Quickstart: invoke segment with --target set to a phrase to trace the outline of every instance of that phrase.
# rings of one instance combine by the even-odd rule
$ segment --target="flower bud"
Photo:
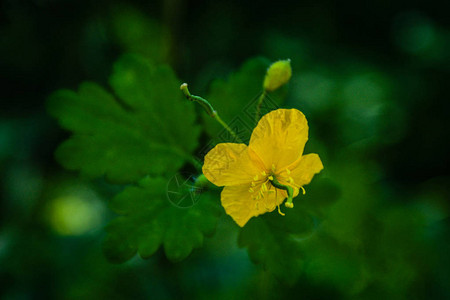
[[[291,79],[292,71],[290,63],[290,59],[286,60],[281,60],[274,62],[268,69],[264,81],[264,90],[268,92],[274,91],[280,87],[285,84]]]

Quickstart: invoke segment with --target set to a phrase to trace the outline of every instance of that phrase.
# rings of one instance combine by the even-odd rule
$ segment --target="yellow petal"
[[[308,138],[308,126],[307,121],[303,113],[295,109],[279,109],[270,112],[261,118],[253,132],[251,138],[249,145],[250,150],[256,153],[267,170],[271,169],[273,164],[279,170],[294,162],[302,155],[305,144]]]
[[[217,145],[211,150],[208,153],[205,157],[202,169],[203,173],[209,181],[218,186],[231,185],[237,185],[251,183],[255,175],[261,172],[251,161],[248,154],[248,148],[246,144],[222,143]]]
[[[314,175],[318,173],[323,169],[323,165],[318,155],[314,153],[302,156],[299,161],[293,164],[290,168],[291,173],[290,175],[294,181],[296,186],[302,186],[306,185],[310,183]]]
[[[269,192],[265,192],[263,198],[255,199],[255,198],[259,193],[260,184],[257,190],[255,187],[255,193],[249,192],[249,185],[241,185],[239,186],[226,186],[221,193],[221,202],[227,214],[230,215],[237,224],[242,227],[247,223],[250,218],[269,212],[273,211],[277,205],[281,204],[286,197],[286,192],[278,189],[276,193]]]

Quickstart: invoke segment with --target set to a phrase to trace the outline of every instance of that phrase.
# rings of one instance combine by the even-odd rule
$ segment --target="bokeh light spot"
[[[74,194],[69,194],[67,195],[58,197],[53,200],[50,205],[49,217],[50,223],[55,232],[61,235],[68,236],[76,236],[85,234],[101,225],[103,220],[103,208],[97,199],[82,196]]]

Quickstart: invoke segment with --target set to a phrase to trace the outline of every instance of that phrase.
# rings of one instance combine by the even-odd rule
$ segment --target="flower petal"
[[[230,215],[237,224],[242,227],[247,223],[250,218],[269,212],[273,211],[277,205],[280,205],[287,196],[285,191],[281,190],[275,190],[272,186],[272,192],[265,192],[263,198],[255,199],[254,194],[249,192],[250,185],[242,185],[238,186],[226,186],[221,193],[221,202],[227,214]],[[258,186],[254,189],[259,191]]]
[[[307,121],[303,113],[295,109],[279,109],[270,112],[262,117],[252,134],[251,139],[249,144],[249,148],[256,153],[263,163],[266,170],[270,170],[274,164],[276,169],[280,169],[294,162],[302,155],[305,144],[308,138],[308,126]]]
[[[231,185],[237,185],[250,183],[255,175],[261,172],[252,162],[249,157],[247,145],[243,144],[227,143],[220,143],[211,150],[208,153],[205,157],[202,169],[203,173],[209,181],[218,186]]]
[[[300,160],[289,167],[291,172],[290,175],[293,179],[296,185],[301,186],[306,185],[310,183],[314,175],[318,173],[323,169],[323,165],[318,155],[314,153],[302,156]]]

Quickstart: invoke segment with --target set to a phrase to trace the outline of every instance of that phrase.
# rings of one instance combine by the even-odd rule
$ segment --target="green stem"
[[[267,94],[267,91],[264,89],[258,100],[256,108],[255,119],[256,124],[257,124],[260,118],[260,111],[262,103],[265,98]]]
[[[289,208],[293,208],[293,202],[292,204],[293,198],[293,193],[294,195],[293,189],[292,187],[279,183],[277,179],[274,177],[273,176],[273,180],[270,180],[272,184],[275,188],[281,189],[286,191],[288,195],[287,202],[286,200],[285,206]]]
[[[188,100],[199,103],[211,117],[216,117],[214,116],[218,114],[217,113],[209,102],[205,99],[201,97],[193,95],[189,92],[187,83],[183,83],[180,87],[180,89]]]
[[[243,143],[243,142],[229,126],[221,119],[217,112],[216,112],[215,116],[212,116],[235,138],[235,140],[241,143]]]
[[[204,108],[206,112],[227,130],[238,142],[243,143],[243,142],[237,135],[220,117],[218,113],[209,102],[205,99],[201,97],[193,95],[189,92],[187,83],[183,83],[180,87],[180,89],[188,100],[193,101],[198,103]]]

